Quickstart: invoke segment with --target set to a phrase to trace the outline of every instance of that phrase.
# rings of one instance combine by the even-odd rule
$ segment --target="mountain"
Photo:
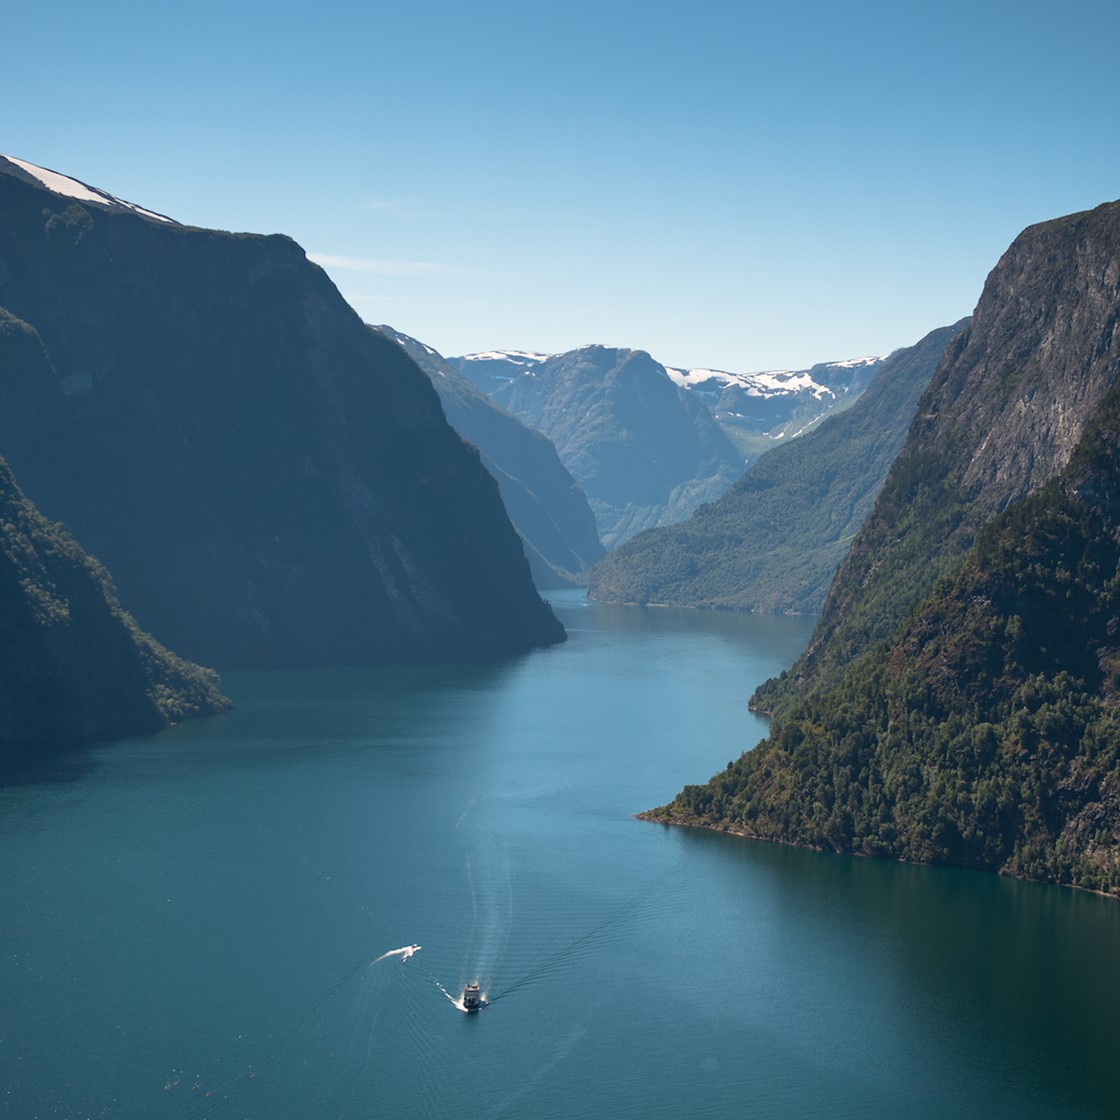
[[[514,350],[497,350],[447,358],[448,363],[488,396],[492,396],[518,377],[547,360],[554,355],[537,352]]]
[[[225,667],[294,666],[384,660],[476,660],[502,657],[563,638],[562,630],[533,587],[523,551],[480,456],[449,427],[432,384],[397,344],[368,330],[301,248],[286,237],[233,234],[184,226],[32,165],[0,159],[0,307],[7,309],[12,356],[0,363],[0,447],[27,494],[47,516],[61,521],[112,572],[122,600],[142,627],[186,657]]]
[[[590,346],[539,361],[525,361],[520,373],[492,392],[493,399],[554,442],[562,462],[582,486],[592,507],[603,543],[610,549],[645,528],[682,519],[703,502],[714,499],[741,474],[744,462],[701,401],[669,380],[664,368],[643,351]],[[470,368],[477,360],[460,359],[456,368]]]
[[[49,523],[20,490],[7,463],[0,459],[0,624],[4,637],[4,656],[0,660],[0,757],[38,744],[79,741],[143,734],[187,717],[226,710],[230,702],[218,691],[213,673],[179,659],[141,631],[119,603],[105,569],[87,556],[61,525]]]
[[[702,397],[708,404],[713,414],[745,459],[750,462],[780,442],[805,434],[827,417],[850,407],[866,389],[886,359],[881,357],[867,357],[841,361],[820,363],[806,370],[780,370],[741,374],[705,369],[684,370],[666,367],[667,373],[674,382]]]
[[[1117,376],[1113,225],[1119,220],[1113,207],[1105,206],[1084,215],[1074,215],[1032,227],[1018,237],[989,277],[969,328],[954,339],[919,406],[908,436],[874,508],[837,573],[808,652],[795,673],[806,688],[831,682],[850,660],[891,635],[914,604],[971,546],[981,525],[997,513],[1045,485],[1065,467],[1085,427]]]
[[[585,586],[591,566],[605,554],[598,537],[594,517],[585,494],[561,462],[553,444],[489,398],[430,347],[383,324],[375,329],[400,344],[430,379],[439,396],[449,422],[460,435],[478,448],[484,465],[497,482],[507,512],[523,543],[535,585],[540,588]]]
[[[886,358],[870,357],[820,363],[803,371],[777,370],[742,374],[704,368],[684,369],[664,366],[667,377],[702,401],[748,464],[777,444],[808,432],[824,418],[849,408],[867,387]],[[498,399],[504,399],[517,379],[531,374],[552,355],[526,351],[497,350],[448,359],[450,363],[482,391]]]
[[[771,736],[705,785],[689,787],[653,817],[840,851],[982,868],[1120,895],[1120,453],[1120,202],[1024,230],[993,270],[969,327],[953,339],[920,402],[906,444],[836,578],[807,654],[793,671],[757,692],[753,704],[774,709]]]
[[[885,479],[888,468],[902,446],[919,397],[950,338],[965,325],[966,321],[930,333],[915,346],[900,350],[878,363],[870,386],[849,409],[832,416],[805,435],[766,452],[717,501],[701,506],[682,523],[648,530],[621,545],[592,569],[588,596],[607,602],[813,613],[821,609],[831,579]]]

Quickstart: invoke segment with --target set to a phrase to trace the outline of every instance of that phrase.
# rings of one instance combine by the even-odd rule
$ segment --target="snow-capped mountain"
[[[742,374],[719,370],[665,368],[673,381],[704,399],[721,425],[747,459],[752,460],[775,443],[804,434],[828,415],[852,405],[869,383],[886,357],[862,357],[823,363],[801,370],[773,370]]]
[[[824,363],[807,370],[772,370],[753,373],[739,374],[726,371],[701,368],[685,370],[666,366],[666,371],[670,378],[683,387],[714,398],[730,387],[741,388],[747,395],[767,399],[792,393],[808,393],[821,400],[838,396],[834,387],[837,377],[831,376],[816,380],[814,374],[824,371],[829,374],[848,370],[855,371],[882,361],[882,357],[865,357],[843,361]]]
[[[156,221],[179,225],[171,218],[118,198],[100,189],[59,173],[11,156],[0,156],[0,173],[6,173],[82,203],[119,211],[128,211]]]
[[[505,362],[513,366],[527,367],[544,360],[553,355],[548,353],[517,350],[494,350],[466,355],[460,360],[472,362]]]
[[[749,463],[775,443],[804,434],[827,416],[854,404],[886,357],[863,357],[817,364],[808,369],[738,373],[701,367],[689,369],[664,366],[668,378],[703,403]],[[457,370],[488,394],[504,402],[514,381],[530,375],[553,355],[523,350],[493,350],[447,359]]]
[[[531,372],[534,367],[544,362],[553,355],[543,353],[518,350],[492,350],[447,359],[450,364],[486,394],[493,396],[518,377]]]
[[[714,500],[742,471],[744,464],[703,398],[674,385],[661,365],[644,352],[590,345],[552,357],[525,351],[492,351],[450,361],[506,409],[553,441],[563,463],[586,491],[604,544],[611,547],[644,529],[684,518],[701,502]]]

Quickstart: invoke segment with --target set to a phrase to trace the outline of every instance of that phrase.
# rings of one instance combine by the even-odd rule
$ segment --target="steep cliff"
[[[918,399],[949,339],[964,326],[964,322],[932,332],[913,347],[900,350],[881,363],[873,381],[856,403],[799,438],[765,453],[719,500],[702,506],[685,522],[646,531],[619,547],[592,570],[588,595],[598,601],[808,613],[820,611],[831,578],[872,504],[903,442]]]
[[[213,673],[178,659],[142,631],[120,606],[106,571],[82,551],[61,525],[49,523],[21,493],[7,464],[0,458],[0,628],[4,645],[0,666],[0,760],[10,751],[42,744],[107,738],[145,733],[187,717],[225,710],[230,704],[218,691]]]
[[[689,787],[654,817],[835,850],[983,868],[1120,894],[1120,499],[1120,202],[1025,230],[990,276],[970,328],[951,343],[922,400],[905,447],[836,580],[809,652],[797,670],[755,697],[777,707],[770,737],[704,786]]]
[[[1065,466],[1085,426],[1117,376],[1120,348],[1117,247],[1120,236],[1120,207],[1110,204],[1028,228],[1018,237],[989,276],[969,327],[952,341],[920,403],[904,447],[892,467],[875,506],[837,572],[807,654],[779,689],[769,688],[759,695],[759,706],[773,708],[795,679],[806,689],[830,682],[849,662],[894,632],[916,600],[969,549],[980,526],[996,513],[1044,485]]]
[[[4,364],[4,392],[26,406],[0,412],[0,444],[27,493],[48,516],[66,521],[74,536],[112,570],[122,600],[143,627],[186,656],[222,666],[302,665],[379,660],[473,660],[503,656],[562,638],[562,629],[534,590],[519,541],[477,453],[449,428],[431,384],[399,346],[370,332],[298,246],[287,238],[198,230],[129,209],[50,192],[0,163],[0,305],[35,332],[19,332],[20,369]]]
[[[523,543],[534,581],[539,588],[584,586],[591,567],[603,554],[593,515],[585,494],[561,462],[553,443],[495,403],[432,348],[383,324],[375,329],[398,342],[428,376],[439,395],[449,422],[460,435],[478,448],[485,467],[496,480],[508,514]]]

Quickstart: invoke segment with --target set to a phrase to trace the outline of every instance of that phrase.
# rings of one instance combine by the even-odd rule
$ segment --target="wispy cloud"
[[[433,262],[357,257],[312,252],[307,254],[308,259],[328,270],[335,269],[387,276],[403,277],[412,276],[461,276],[477,271],[465,267]]]

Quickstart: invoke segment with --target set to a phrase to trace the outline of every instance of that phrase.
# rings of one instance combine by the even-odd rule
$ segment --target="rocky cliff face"
[[[682,519],[703,502],[713,500],[742,473],[744,461],[702,403],[670,380],[663,367],[644,352],[590,346],[533,364],[491,395],[497,402],[553,441],[564,464],[587,493],[604,545],[610,549],[645,528]]]
[[[760,691],[755,701],[776,708],[770,737],[704,786],[689,787],[654,816],[839,851],[982,868],[1120,894],[1120,601],[1117,590],[1120,538],[1120,202],[1026,230],[991,274],[971,327],[951,343],[921,402],[905,447],[836,580],[809,653],[796,672]]]
[[[123,600],[143,626],[181,653],[220,666],[302,665],[377,660],[472,660],[503,656],[563,637],[559,626],[532,586],[522,549],[478,456],[449,428],[432,386],[399,346],[370,332],[298,246],[285,237],[221,234],[58,195],[16,175],[0,173],[0,305],[24,325],[7,333],[18,354],[2,368],[6,406],[0,416],[0,444],[29,495],[49,516],[60,519],[112,571]]]
[[[385,325],[375,329],[399,343],[428,376],[439,396],[450,424],[460,435],[478,448],[485,467],[496,480],[507,511],[523,543],[534,581],[538,588],[585,586],[591,566],[604,554],[586,495],[561,462],[553,444],[495,403],[432,348]]]
[[[7,464],[0,458],[0,628],[5,640],[0,666],[0,762],[11,753],[39,745],[132,735],[154,731],[173,721],[229,708],[211,673],[179,659],[141,631],[120,606],[106,571],[82,551],[62,526],[48,522],[18,488]]]
[[[807,655],[794,674],[807,686],[831,679],[845,664],[894,631],[914,601],[971,546],[979,527],[995,513],[1040,488],[1066,465],[1086,425],[1116,378],[1120,359],[1120,266],[1115,253],[1120,234],[1120,206],[1113,204],[1028,228],[1014,242],[989,276],[969,328],[953,340],[919,405],[904,448],[894,464],[875,507],[837,573]],[[762,706],[771,707],[778,699],[772,691],[760,695]]]
[[[726,493],[679,524],[650,530],[623,544],[592,570],[588,595],[599,601],[806,613],[819,612],[834,571],[868,512],[903,442],[918,399],[947,343],[965,324],[936,330],[916,345],[899,351],[878,364],[876,377],[852,408],[826,420],[812,431],[763,455]]]

